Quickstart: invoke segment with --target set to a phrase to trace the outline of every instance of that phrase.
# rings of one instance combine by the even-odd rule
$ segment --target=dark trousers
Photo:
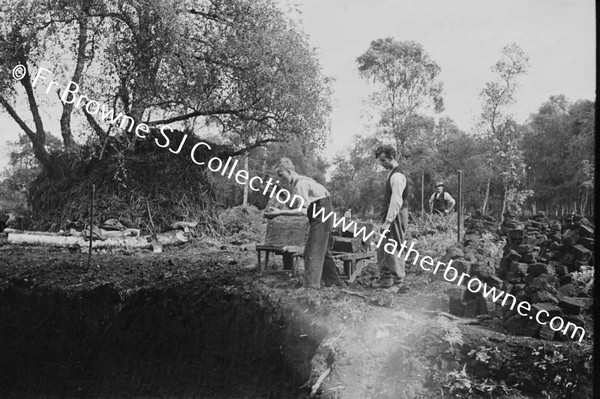
[[[408,208],[402,208],[389,227],[389,232],[377,250],[377,254],[378,264],[381,271],[381,276],[382,280],[393,280],[397,282],[402,282],[405,276],[405,269],[404,252],[400,258],[396,256],[399,248],[406,238],[406,234],[408,223]],[[385,245],[389,242],[387,238],[395,240],[398,244],[397,250],[392,255],[385,251]],[[393,244],[390,244],[390,248],[394,245]]]
[[[333,257],[329,249],[329,240],[332,229],[332,219],[331,217],[324,223],[320,215],[313,219],[313,212],[324,207],[324,212],[323,216],[327,216],[332,210],[331,202],[329,197],[311,203],[308,208],[307,213],[309,221],[309,231],[304,253],[304,286],[312,288],[320,288],[321,278],[328,285],[339,284],[341,283]]]

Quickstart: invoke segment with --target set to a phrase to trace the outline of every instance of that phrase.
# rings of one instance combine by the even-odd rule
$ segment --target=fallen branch
[[[331,368],[329,368],[323,372],[320,376],[316,382],[312,387],[310,396],[313,397],[314,397],[317,391],[324,380],[331,371]]]

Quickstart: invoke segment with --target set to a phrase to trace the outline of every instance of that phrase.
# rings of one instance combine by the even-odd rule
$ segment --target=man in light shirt
[[[386,237],[394,240],[400,244],[405,241],[408,222],[408,212],[407,201],[408,191],[407,180],[404,174],[400,170],[396,157],[396,151],[391,145],[384,145],[377,148],[375,152],[375,156],[381,165],[390,171],[385,182],[383,204],[381,218],[383,224],[382,231],[389,230]],[[381,270],[380,288],[390,288],[395,285],[402,286],[404,281],[405,273],[405,261],[394,254],[390,254],[384,250],[387,240],[380,244],[377,250],[378,263]]]
[[[299,175],[290,159],[285,157],[280,159],[277,169],[277,174],[279,178],[289,184],[292,189],[292,196],[296,195],[302,198],[304,206],[300,209],[281,209],[271,208],[270,212],[264,215],[269,218],[285,215],[291,216],[306,215],[309,220],[309,231],[304,251],[304,288],[320,288],[321,279],[326,287],[334,286],[344,286],[338,274],[334,259],[329,249],[329,239],[333,223],[333,218],[329,218],[324,223],[321,217],[314,217],[316,211],[324,207],[324,215],[328,215],[332,210],[329,192],[319,183],[308,177]]]
[[[455,201],[448,192],[444,191],[444,186],[443,182],[437,182],[435,187],[436,191],[432,195],[429,200],[430,210],[431,213],[446,215],[450,213],[453,209],[455,205]]]

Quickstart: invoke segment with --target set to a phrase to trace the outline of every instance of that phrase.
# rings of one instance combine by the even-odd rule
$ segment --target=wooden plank
[[[335,259],[346,260],[355,260],[368,259],[376,257],[377,253],[374,251],[369,251],[371,252],[352,253],[336,252],[332,252],[333,255]]]
[[[308,233],[308,219],[303,216],[280,216],[268,221],[264,245],[271,246],[301,246],[305,245]]]
[[[359,276],[363,269],[366,264],[366,260],[357,260],[353,271],[349,278],[349,283],[353,283],[355,280],[357,276]]]
[[[360,252],[364,252],[365,246],[360,238],[338,237],[333,236],[333,245],[332,250],[334,251],[354,253]]]

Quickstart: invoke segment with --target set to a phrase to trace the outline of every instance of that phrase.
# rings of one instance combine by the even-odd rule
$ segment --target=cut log
[[[18,234],[12,233],[8,235],[8,242],[12,244],[21,244],[62,247],[69,248],[85,247],[88,243],[83,237],[38,235]],[[152,249],[151,238],[149,235],[144,237],[110,237],[103,241],[92,241],[92,249],[116,248],[141,249]],[[161,244],[166,246],[173,245],[179,245],[189,241],[188,236],[179,229],[157,234],[157,239]]]
[[[70,234],[71,233],[63,232],[54,232],[32,231],[27,231],[10,228],[7,228],[3,231],[10,234],[17,234],[34,235],[55,236],[66,236]]]
[[[8,233],[8,243],[13,244],[22,244],[46,246],[53,246],[71,248],[76,248],[86,243],[82,237],[65,236],[47,235],[19,234],[17,233]]]

